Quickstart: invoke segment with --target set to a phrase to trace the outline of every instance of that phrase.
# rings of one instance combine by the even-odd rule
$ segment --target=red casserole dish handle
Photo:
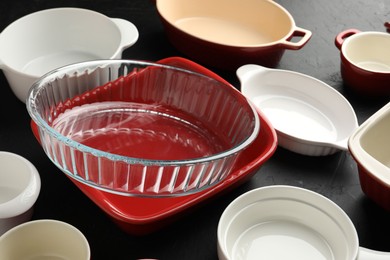
[[[281,43],[284,48],[292,50],[298,50],[300,49],[308,42],[312,35],[311,31],[298,27],[296,27],[292,35],[290,38],[285,41]],[[290,41],[291,38],[293,38],[294,37],[301,37],[301,39],[299,41],[295,42]]]

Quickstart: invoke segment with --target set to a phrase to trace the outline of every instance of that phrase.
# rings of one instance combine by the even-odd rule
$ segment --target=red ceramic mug
[[[335,39],[335,45],[340,50],[341,66],[341,74],[345,84],[359,94],[377,97],[380,96],[390,96],[390,34],[379,32],[364,32],[354,29],[349,29],[338,34]]]

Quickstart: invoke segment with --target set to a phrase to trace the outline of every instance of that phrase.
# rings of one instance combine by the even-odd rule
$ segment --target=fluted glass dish
[[[260,121],[255,109],[242,94],[232,86],[198,73],[183,69],[161,64],[127,60],[101,60],[79,63],[60,68],[45,75],[31,87],[26,103],[28,111],[38,129],[40,142],[48,158],[68,176],[87,185],[113,193],[129,196],[176,196],[190,194],[206,189],[225,179],[229,174],[236,160],[241,153],[257,136],[260,130]]]

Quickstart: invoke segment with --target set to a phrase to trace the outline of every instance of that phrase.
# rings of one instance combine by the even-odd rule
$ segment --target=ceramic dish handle
[[[369,249],[362,247],[360,247],[359,252],[359,257],[356,259],[361,260],[386,260],[390,259],[390,252],[385,252],[377,251]]]
[[[297,42],[292,42],[288,40],[285,41],[281,43],[286,49],[296,50],[300,49],[308,42],[312,35],[312,32],[308,30],[298,27],[296,27],[291,37],[291,38],[296,37],[301,37],[301,39]]]
[[[341,47],[345,39],[351,36],[360,32],[359,30],[355,29],[348,29],[338,34],[335,39],[335,44],[338,49],[341,49]]]
[[[349,137],[346,138],[341,140],[340,140],[336,142],[330,142],[329,145],[343,151],[347,151],[347,152],[349,151],[348,147],[348,143]]]
[[[138,40],[139,34],[139,33],[135,25],[128,21],[123,19],[117,18],[110,18],[116,25],[118,28],[121,34],[121,41],[120,46],[121,50],[123,50],[128,47],[132,45]]]

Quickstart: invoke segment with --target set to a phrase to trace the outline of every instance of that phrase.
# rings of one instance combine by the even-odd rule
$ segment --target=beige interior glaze
[[[349,61],[357,66],[370,71],[379,72],[390,72],[390,52],[388,51],[390,44],[390,35],[385,33],[375,32],[362,32],[348,38],[347,44],[343,44],[343,51],[344,55]]]
[[[42,260],[46,259],[59,260],[90,260],[90,248],[87,240],[83,234],[76,228],[65,222],[47,219],[44,219],[27,222],[15,227],[0,237],[0,259],[4,260],[7,259]]]
[[[366,169],[366,171],[373,175],[384,183],[388,185],[390,184],[390,146],[388,145],[390,142],[390,102],[373,115],[362,124],[355,133],[353,133],[349,140],[349,148],[357,163]]]
[[[276,3],[272,1],[256,0],[248,0],[244,2],[239,0],[191,0],[187,1],[179,0],[157,0],[157,7],[163,18],[176,27],[191,35],[207,41],[228,45],[237,46],[255,46],[273,44],[289,35],[294,28],[294,23],[291,15]]]
[[[386,166],[390,168],[390,144],[390,127],[390,112],[388,112],[379,120],[373,124],[363,133],[360,141],[363,149],[371,156]]]

